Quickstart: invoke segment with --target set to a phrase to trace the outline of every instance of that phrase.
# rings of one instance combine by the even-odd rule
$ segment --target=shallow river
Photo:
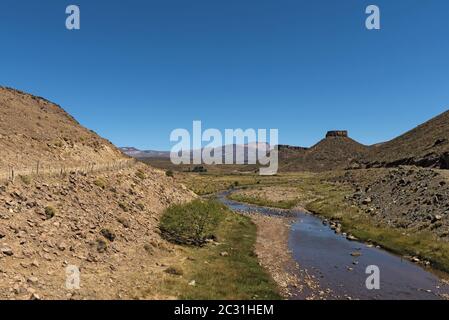
[[[218,196],[219,200],[233,210],[243,212],[255,212],[265,215],[278,215],[295,217],[295,221],[291,228],[289,246],[294,259],[301,267],[316,277],[322,288],[329,288],[333,291],[332,297],[345,299],[349,297],[353,299],[440,299],[440,294],[449,294],[449,285],[442,282],[436,273],[390,253],[384,250],[369,246],[363,243],[347,240],[344,236],[337,234],[318,217],[302,212],[290,210],[289,211],[273,209],[239,203],[225,198],[229,193],[223,193]],[[366,267],[376,265],[380,271],[380,290],[367,290],[365,283],[367,278]],[[350,254],[360,255],[354,257]]]

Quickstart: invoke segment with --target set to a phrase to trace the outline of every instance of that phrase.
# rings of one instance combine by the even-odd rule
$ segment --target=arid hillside
[[[164,209],[173,204],[188,202],[197,196],[160,170],[128,159],[111,143],[80,125],[60,107],[44,99],[11,89],[0,88],[0,171],[0,236],[0,299],[125,299],[142,297],[143,290],[147,290],[144,298],[161,298],[160,291],[154,288],[162,281],[166,263],[178,259],[177,253],[171,245],[159,236],[158,221]],[[67,290],[67,266],[76,266],[81,272],[80,290]],[[13,166],[16,179],[5,179],[4,172]],[[47,173],[50,165],[53,169],[65,168],[65,170]],[[37,175],[37,165],[41,169]]]
[[[95,164],[99,165],[125,159],[124,155],[108,141],[82,126],[59,106],[44,99],[12,89],[0,87],[0,169],[2,173],[12,167],[18,172],[23,171],[30,171],[37,166],[37,161],[42,170],[50,168],[55,169],[86,166],[90,164]]]
[[[0,184],[0,299],[125,299],[140,298],[144,289],[152,294],[145,298],[164,298],[157,288],[164,274],[164,264],[169,264],[178,259],[174,247],[160,237],[158,229],[158,222],[163,209],[172,204],[185,202],[194,199],[194,194],[181,185],[177,184],[163,172],[138,163],[135,167],[99,174],[72,173],[62,178],[35,178],[30,181]],[[66,268],[71,265],[80,269],[80,290],[70,290],[66,288],[67,272]]]
[[[313,171],[315,172],[339,169],[344,169],[350,166],[351,163],[361,158],[366,152],[368,147],[357,142],[345,135],[329,135],[328,133],[327,137],[309,149],[303,148],[291,148],[281,147],[279,152],[282,171]]]
[[[430,120],[408,132],[388,142],[371,147],[368,152],[364,157],[364,163],[369,167],[394,167],[400,165],[415,165],[425,167],[431,167],[445,169],[449,169],[449,110]]]
[[[345,131],[331,132],[321,141],[310,149],[305,148],[288,146],[280,146],[281,170],[286,171],[323,171],[341,169],[396,167],[402,165],[411,165],[434,168],[449,169],[449,110],[432,119],[402,135],[390,141],[369,146],[365,146],[349,138]]]

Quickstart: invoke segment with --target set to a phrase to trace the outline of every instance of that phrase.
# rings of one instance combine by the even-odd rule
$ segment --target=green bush
[[[175,176],[174,175],[173,171],[171,170],[167,170],[166,172],[166,176],[171,177]]]
[[[223,205],[216,201],[210,200],[205,201],[201,200],[195,200],[187,204],[172,206],[165,210],[160,222],[160,229],[163,237],[168,240],[180,244],[185,244],[201,246],[209,239],[213,239],[216,237],[214,234],[221,220],[226,209]]]
[[[105,180],[101,178],[99,178],[95,180],[94,183],[94,184],[102,189],[105,189],[107,184]]]
[[[139,179],[144,180],[146,179],[146,176],[144,172],[142,172],[144,171],[140,169],[136,171],[136,175]]]
[[[45,207],[45,215],[47,219],[49,219],[53,218],[56,214],[56,209],[50,206],[46,206],[48,207]]]
[[[29,185],[30,185],[31,181],[31,177],[27,175],[19,175],[19,177],[24,184]]]

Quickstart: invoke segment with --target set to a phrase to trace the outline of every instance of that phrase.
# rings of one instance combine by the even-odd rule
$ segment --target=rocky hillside
[[[98,175],[68,174],[65,178],[39,179],[28,182],[0,184],[0,299],[126,299],[139,297],[139,292],[156,285],[165,268],[163,263],[177,258],[172,246],[160,238],[157,227],[161,211],[170,204],[184,202],[195,198],[192,193],[166,176],[164,172],[140,164],[135,167]],[[77,266],[81,272],[81,290],[71,290],[65,289],[67,265]],[[152,295],[157,298],[158,291],[153,290]]]
[[[415,165],[425,167],[432,167],[436,168],[449,169],[449,111],[438,116],[410,131],[388,142],[373,146],[365,156],[363,163],[368,167],[392,167],[400,165]]]
[[[374,219],[395,228],[400,228],[412,232],[425,230],[433,233],[442,239],[449,241],[449,182],[446,171],[415,167],[401,166],[397,168],[385,169],[375,169],[348,171],[340,181],[350,183],[356,191],[352,196],[347,198],[350,203],[362,208]]]
[[[195,195],[163,172],[140,163],[130,163],[126,166],[111,166],[100,172],[93,170],[77,170],[87,164],[120,163],[127,158],[111,143],[81,126],[60,107],[44,99],[10,89],[0,88],[0,170],[12,165],[17,170],[34,168],[38,160],[43,170],[46,165],[63,166],[68,169],[56,175],[36,174],[16,175],[16,180],[0,179],[0,299],[120,299],[139,298],[143,293],[145,297],[162,298],[157,290],[148,290],[158,285],[166,268],[164,264],[177,259],[175,248],[160,238],[158,231],[158,220],[163,210],[169,205],[194,200]],[[66,283],[68,266],[76,266],[81,272],[81,290],[67,290]]]
[[[348,137],[346,131],[328,132],[325,139],[308,149],[304,148],[284,147],[280,146],[279,153],[281,165],[281,170],[286,171],[323,171],[339,169],[344,169],[350,166],[354,161],[358,160],[364,155],[368,148]]]
[[[12,166],[18,171],[36,167],[36,162],[40,161],[42,167],[52,166],[57,167],[73,167],[87,165],[87,162],[101,164],[115,161],[124,158],[123,154],[108,141],[82,126],[59,106],[45,99],[12,89],[0,87],[0,172]]]

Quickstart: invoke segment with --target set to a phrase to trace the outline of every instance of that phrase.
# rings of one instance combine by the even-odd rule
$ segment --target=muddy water
[[[254,212],[266,215],[286,215],[294,217],[296,222],[292,225],[289,242],[289,246],[294,258],[301,267],[316,277],[322,288],[329,288],[332,292],[330,297],[340,299],[404,299],[408,300],[415,299],[440,299],[442,294],[449,294],[449,285],[441,282],[440,278],[428,269],[423,268],[400,257],[389,253],[384,250],[372,247],[362,243],[347,240],[344,236],[337,234],[326,225],[318,217],[302,212],[290,210],[286,211],[244,204],[226,199],[227,193],[223,193],[218,196],[220,201],[235,211]],[[366,268],[371,265],[378,266],[380,271],[380,290],[368,290],[365,284],[367,277]]]

